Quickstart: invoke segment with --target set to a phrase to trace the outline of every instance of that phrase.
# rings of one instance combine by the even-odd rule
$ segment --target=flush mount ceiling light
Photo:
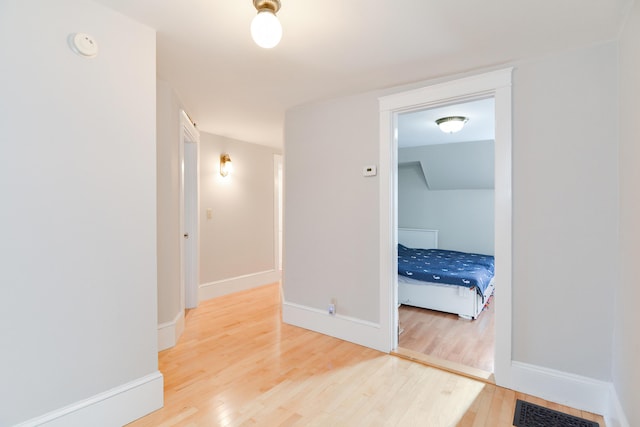
[[[463,127],[465,123],[469,120],[467,117],[459,116],[451,116],[449,117],[445,117],[435,120],[436,123],[443,132],[448,133],[454,133],[460,131]]]
[[[257,45],[263,48],[273,48],[280,42],[282,35],[282,27],[276,15],[281,5],[279,0],[253,0],[254,6],[258,12],[252,21],[251,26],[251,34],[253,39]]]

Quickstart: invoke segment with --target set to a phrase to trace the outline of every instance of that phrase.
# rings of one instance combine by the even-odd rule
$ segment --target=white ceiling
[[[493,97],[485,99],[401,114],[398,115],[398,147],[410,147],[461,142],[495,140],[495,102]],[[461,131],[454,133],[443,133],[434,122],[441,117],[460,116],[469,118]]]
[[[283,28],[283,39],[276,48],[269,50],[258,48],[251,39],[248,26],[256,12],[250,0],[96,0],[157,30],[157,74],[175,89],[201,130],[250,142],[281,147],[285,109],[302,103],[407,83],[501,64],[616,38],[625,16],[633,0],[487,0],[323,0],[283,0],[279,15]]]

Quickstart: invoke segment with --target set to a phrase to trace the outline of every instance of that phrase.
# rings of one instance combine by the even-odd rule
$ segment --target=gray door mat
[[[599,427],[599,423],[570,415],[517,399],[516,404],[513,425],[517,427]]]

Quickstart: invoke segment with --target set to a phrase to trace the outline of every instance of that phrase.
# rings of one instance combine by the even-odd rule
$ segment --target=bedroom
[[[398,290],[399,314],[399,351],[428,363],[438,365],[488,378],[493,371],[495,336],[494,326],[493,265],[487,273],[482,293],[441,282],[447,270],[429,271],[438,275],[423,273],[434,261],[414,266],[415,272],[403,269],[414,256],[459,256],[458,252],[488,255],[492,264],[494,252],[494,98],[487,98],[398,114],[398,178],[397,185],[399,261]],[[461,131],[445,132],[435,122],[444,117],[463,117]],[[410,248],[435,249],[416,253]],[[422,273],[421,279],[436,277],[428,282],[415,279]]]

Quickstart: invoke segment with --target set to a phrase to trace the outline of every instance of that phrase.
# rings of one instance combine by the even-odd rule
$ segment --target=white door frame
[[[429,86],[380,98],[380,166],[379,170],[380,188],[380,326],[387,338],[390,350],[398,347],[397,272],[397,117],[399,113],[418,110],[485,97],[495,97],[495,220],[496,294],[496,335],[494,372],[496,384],[507,387],[511,384],[511,371],[512,349],[511,340],[512,318],[511,306],[512,296],[512,250],[511,233],[512,229],[511,162],[511,82],[512,68],[500,70]]]
[[[180,248],[180,289],[181,309],[198,307],[199,268],[199,252],[198,248],[199,228],[199,133],[183,109],[180,114],[180,141],[179,146],[180,168],[180,221],[181,225]]]
[[[282,229],[283,203],[283,156],[280,154],[274,154],[274,236],[274,252],[275,256],[274,263],[274,270],[281,273],[282,269],[282,257],[283,233]]]

